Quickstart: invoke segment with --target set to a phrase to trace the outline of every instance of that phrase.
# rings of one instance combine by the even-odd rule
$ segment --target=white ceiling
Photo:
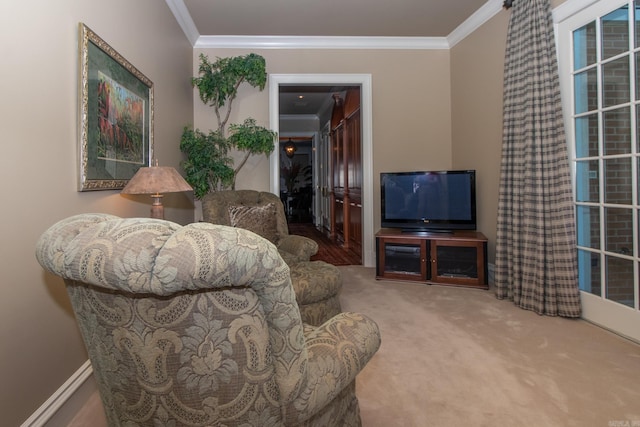
[[[291,0],[179,0],[183,2],[200,35],[221,36],[237,35],[254,36],[341,36],[364,37],[446,37],[488,1],[486,0],[324,0],[319,1]]]
[[[503,0],[377,0],[324,0],[320,1],[300,0],[165,0],[189,41],[197,48],[339,48],[424,49],[449,49],[501,10],[503,5]]]

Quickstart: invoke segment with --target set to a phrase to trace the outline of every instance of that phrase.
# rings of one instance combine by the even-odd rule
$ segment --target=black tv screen
[[[475,170],[449,170],[441,171],[390,172],[381,173],[381,226],[387,228],[400,228],[409,231],[434,231],[445,232],[459,230],[476,230]]]

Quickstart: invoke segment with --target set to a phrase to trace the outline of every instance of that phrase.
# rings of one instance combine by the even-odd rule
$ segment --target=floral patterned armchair
[[[265,238],[276,245],[281,256],[290,268],[293,285],[303,322],[313,325],[320,325],[341,311],[339,295],[342,285],[342,278],[339,270],[334,266],[322,261],[309,261],[311,256],[317,252],[318,246],[316,242],[306,237],[288,234],[288,227],[283,205],[280,199],[272,193],[253,190],[226,190],[207,194],[202,200],[203,218],[205,222],[242,228],[253,232]]]
[[[303,261],[308,261],[318,250],[317,243],[307,237],[289,234],[286,216],[282,202],[279,197],[269,192],[262,192],[254,190],[228,190],[210,193],[202,198],[203,219],[207,222],[243,228],[254,232],[275,244],[284,260],[290,265]]]
[[[363,314],[341,313],[319,327],[302,324],[291,283],[289,270],[274,246],[261,237],[242,229],[203,223],[181,226],[168,221],[153,219],[124,219],[102,214],[82,214],[60,221],[43,234],[37,244],[36,256],[41,265],[53,274],[63,277],[91,360],[109,425],[240,426],[353,426],[361,424],[355,389],[355,377],[379,348],[380,337],[377,325]]]

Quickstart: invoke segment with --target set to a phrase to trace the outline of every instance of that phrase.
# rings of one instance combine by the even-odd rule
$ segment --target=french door
[[[575,200],[579,280],[583,304],[584,318],[640,342],[639,280],[640,274],[640,250],[638,246],[640,233],[639,197],[640,141],[640,14],[640,0],[600,0],[558,23],[558,53],[567,135],[572,164]]]

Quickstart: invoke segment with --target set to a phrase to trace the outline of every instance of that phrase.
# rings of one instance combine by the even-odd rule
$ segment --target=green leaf
[[[229,128],[231,134],[229,140],[233,146],[242,151],[247,151],[252,154],[269,154],[274,150],[275,144],[276,132],[270,130],[256,124],[255,120],[251,118],[246,118],[243,124],[232,124]]]
[[[266,84],[267,77],[266,70],[266,62],[262,56],[252,53],[247,55],[228,58],[219,58],[214,62],[210,62],[204,54],[200,54],[199,77],[192,78],[192,85],[198,88],[201,100],[206,104],[219,108],[237,96],[238,87],[245,81],[253,87],[263,90]]]
[[[233,181],[233,160],[228,154],[231,145],[227,139],[221,137],[218,132],[210,132],[206,134],[197,129],[195,130],[185,127],[182,136],[180,146],[181,151],[186,154],[186,160],[182,161],[181,165],[186,174],[185,179],[194,189],[194,196],[199,199],[209,192],[229,186]]]
[[[209,192],[235,186],[235,176],[244,165],[250,154],[269,154],[274,150],[276,133],[256,124],[251,118],[245,120],[242,125],[229,125],[230,137],[225,137],[226,131],[225,127],[231,111],[232,104],[242,83],[246,83],[262,91],[265,87],[267,79],[266,64],[262,56],[251,53],[247,55],[225,58],[217,58],[212,62],[202,53],[199,58],[198,76],[191,79],[192,85],[198,89],[200,98],[205,104],[213,107],[218,124],[216,130],[206,134],[197,129],[184,128],[180,148],[187,158],[181,163],[186,174],[185,178],[194,189],[195,197],[199,199]],[[228,154],[231,147],[246,153],[238,166],[234,171],[233,160]],[[220,109],[226,105],[226,112],[222,113]]]

